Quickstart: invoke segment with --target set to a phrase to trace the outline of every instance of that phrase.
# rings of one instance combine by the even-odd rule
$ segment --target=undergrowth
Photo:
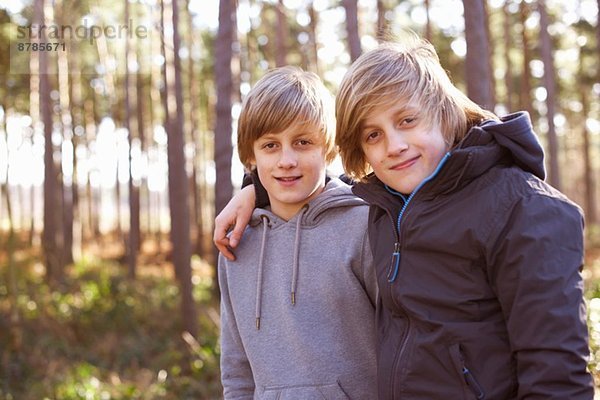
[[[182,332],[178,288],[174,280],[166,274],[142,274],[134,281],[126,280],[127,268],[111,261],[86,260],[68,268],[66,278],[58,288],[50,288],[43,280],[43,269],[33,254],[29,256],[21,248],[20,260],[16,262],[16,290],[11,290],[6,258],[0,258],[0,400],[141,399],[221,399],[218,360],[218,323],[217,302],[211,299],[211,279],[195,279],[194,292],[199,319],[198,338]]]

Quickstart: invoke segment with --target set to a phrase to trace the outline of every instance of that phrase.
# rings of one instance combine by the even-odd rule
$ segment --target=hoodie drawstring
[[[259,258],[257,282],[256,287],[256,303],[255,312],[256,330],[260,329],[261,312],[262,302],[262,293],[263,275],[266,241],[267,231],[270,224],[270,220],[266,215],[262,215],[263,225],[262,239]],[[295,305],[296,301],[297,281],[298,281],[299,261],[300,239],[301,226],[302,218],[308,209],[307,204],[303,208],[302,214],[298,216],[296,223],[293,264],[292,269],[291,294],[291,304]]]
[[[296,223],[296,227],[294,247],[294,253],[292,274],[291,291],[291,304],[295,306],[295,298],[297,285],[297,281],[299,265],[299,259],[300,237],[301,226],[302,217],[308,208],[308,206],[304,206],[303,212],[297,219]]]
[[[256,306],[255,310],[256,324],[256,329],[259,330],[260,328],[261,308],[262,302],[262,294],[263,272],[264,261],[265,251],[266,238],[268,226],[270,222],[268,217],[266,215],[262,215],[261,218],[263,221],[263,229],[261,246],[259,260],[257,281],[256,294]]]

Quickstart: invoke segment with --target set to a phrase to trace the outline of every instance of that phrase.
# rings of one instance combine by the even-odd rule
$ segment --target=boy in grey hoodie
[[[375,311],[376,281],[367,234],[368,206],[352,194],[349,187],[337,179],[326,181],[325,170],[335,155],[334,134],[331,127],[333,108],[331,97],[316,75],[290,66],[268,72],[250,92],[245,101],[238,125],[238,149],[241,161],[257,175],[269,195],[270,209],[256,209],[237,249],[238,261],[231,261],[220,255],[218,268],[221,293],[221,368],[225,399],[376,399]]]

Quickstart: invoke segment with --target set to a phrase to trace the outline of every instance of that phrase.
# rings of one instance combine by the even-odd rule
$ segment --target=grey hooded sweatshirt
[[[220,254],[218,271],[221,291],[221,372],[225,399],[278,399],[282,400],[345,399],[373,399],[377,397],[375,309],[376,299],[376,280],[367,233],[368,206],[354,195],[348,186],[337,179],[331,179],[322,192],[287,222],[265,209],[256,209],[236,251],[237,260],[231,263]]]

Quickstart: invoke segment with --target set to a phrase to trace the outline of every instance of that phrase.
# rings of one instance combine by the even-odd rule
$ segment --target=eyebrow
[[[412,106],[408,105],[410,106],[399,106],[393,113],[393,117],[396,118],[400,115],[404,114],[408,114],[417,113],[418,111],[417,107]],[[360,125],[360,133],[364,133],[364,131],[372,128],[376,128],[378,126],[375,124],[364,124],[364,123]]]

